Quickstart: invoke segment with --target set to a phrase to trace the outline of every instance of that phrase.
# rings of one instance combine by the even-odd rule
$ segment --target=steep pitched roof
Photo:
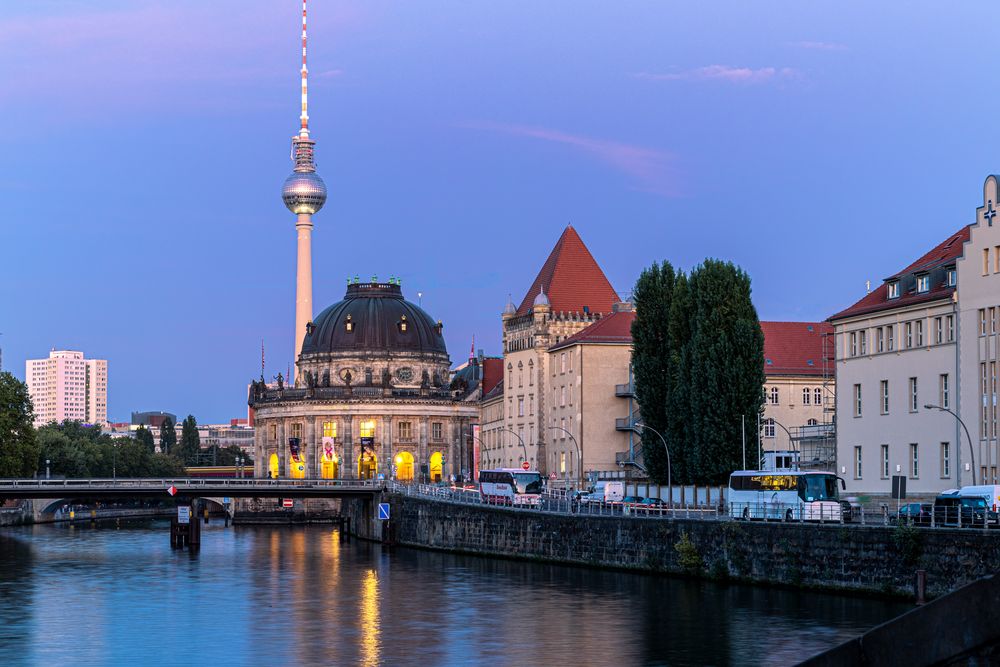
[[[591,313],[611,313],[613,304],[620,299],[605,275],[573,227],[569,224],[563,232],[517,310],[517,315],[524,315],[531,311],[535,298],[543,288],[548,298],[553,312],[583,312],[586,306]]]
[[[898,307],[932,301],[950,296],[955,290],[955,286],[948,286],[940,281],[932,285],[927,292],[918,292],[911,290],[894,298],[889,298],[887,289],[884,284],[873,290],[850,307],[831,316],[828,321],[833,321],[853,316],[873,313]],[[917,260],[899,272],[886,278],[886,283],[911,274],[926,272],[952,263],[962,255],[964,243],[969,240],[970,227],[966,226],[950,236]]]
[[[765,376],[785,375],[822,376],[824,370],[823,355],[832,356],[833,348],[832,341],[824,346],[824,335],[833,335],[833,326],[825,322],[762,322],[760,323],[764,336]],[[832,358],[825,368],[832,371]]]
[[[486,357],[483,361],[483,379],[482,381],[483,395],[489,394],[492,390],[503,378],[503,358]]]
[[[559,343],[549,348],[554,351],[576,344],[618,344],[631,345],[632,341],[631,327],[636,315],[634,311],[620,311],[604,317],[582,330],[568,337]]]

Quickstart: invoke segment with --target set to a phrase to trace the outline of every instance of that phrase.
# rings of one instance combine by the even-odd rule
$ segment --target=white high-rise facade
[[[47,423],[69,420],[100,425],[107,423],[107,360],[95,359],[85,359],[81,351],[53,350],[47,359],[30,359],[26,361],[26,382],[34,406],[36,427]]]

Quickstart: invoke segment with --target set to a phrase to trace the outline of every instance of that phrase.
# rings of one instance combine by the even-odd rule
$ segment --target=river
[[[44,525],[0,531],[0,664],[5,665],[406,665],[771,665],[792,664],[911,608],[906,604],[846,596],[713,583],[514,561],[476,558],[398,548],[391,550],[357,540],[343,543],[330,527],[224,527],[216,520],[204,529],[199,553],[171,550],[164,521],[109,522],[97,525]]]

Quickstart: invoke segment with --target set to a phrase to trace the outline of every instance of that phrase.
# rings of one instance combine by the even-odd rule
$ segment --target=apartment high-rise
[[[69,420],[100,425],[107,423],[107,360],[95,359],[85,359],[82,351],[52,350],[47,359],[26,359],[26,381],[35,411],[35,425],[39,426],[53,421],[58,422]]]

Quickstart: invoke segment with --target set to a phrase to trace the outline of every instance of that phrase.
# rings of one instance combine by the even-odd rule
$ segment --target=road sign
[[[172,485],[166,489],[167,493],[171,496],[175,496],[177,492],[177,490],[175,486]]]
[[[556,480],[557,478],[557,476],[555,472],[551,472],[553,473],[550,473],[549,478],[551,480]]]
[[[223,503],[225,504],[229,504],[231,501],[232,500],[228,497],[223,497]]]
[[[380,481],[384,481],[385,479],[385,474],[383,473],[379,473],[378,476],[378,480]]]
[[[179,524],[189,524],[190,522],[191,510],[190,506],[177,506],[177,516]]]
[[[390,516],[390,507],[389,503],[379,503],[378,508],[378,520],[389,520]]]
[[[282,506],[285,508],[292,508],[294,505],[294,500],[290,498],[287,498],[282,500]]]
[[[524,461],[521,465],[522,469],[526,471],[530,469],[530,465],[528,461]]]

